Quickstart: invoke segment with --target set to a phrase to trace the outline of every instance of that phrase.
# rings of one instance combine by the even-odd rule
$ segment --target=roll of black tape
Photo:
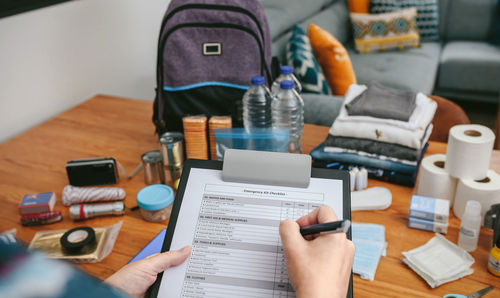
[[[82,250],[86,246],[94,244],[96,240],[94,229],[90,227],[78,227],[67,231],[63,235],[60,239],[60,243],[64,249],[72,253],[77,253]]]

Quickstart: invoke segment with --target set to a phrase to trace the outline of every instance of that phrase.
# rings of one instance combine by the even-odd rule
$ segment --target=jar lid
[[[154,150],[156,151],[151,151],[144,153],[141,157],[142,161],[146,163],[154,163],[161,162],[162,160],[162,156],[160,151],[158,150]]]
[[[140,190],[137,194],[137,202],[140,208],[150,211],[154,211],[162,209],[172,204],[174,200],[174,196],[173,189],[167,185],[159,184],[156,184],[147,186]]]
[[[161,144],[172,144],[183,140],[184,138],[184,137],[183,133],[177,132],[167,132],[161,135],[159,140]]]

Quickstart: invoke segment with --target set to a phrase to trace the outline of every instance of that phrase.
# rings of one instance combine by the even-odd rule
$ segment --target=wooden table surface
[[[69,217],[68,208],[61,204],[61,193],[64,186],[68,184],[64,163],[72,159],[91,157],[115,157],[130,172],[139,164],[141,154],[147,151],[160,149],[151,119],[152,102],[104,96],[97,96],[76,107],[59,115],[0,145],[0,231],[16,228],[18,238],[28,244],[37,231],[63,229],[84,225],[95,227],[111,225],[123,219],[123,225],[112,253],[100,263],[77,265],[85,271],[100,278],[106,278],[124,265],[150,241],[168,223],[150,223],[143,220],[138,211],[130,211],[129,207],[136,206],[135,195],[145,185],[142,173],[130,180],[122,179],[118,185],[127,191],[125,202],[127,208],[125,216],[96,218],[81,222],[73,222]],[[361,211],[352,213],[352,219],[357,222],[377,223],[386,226],[387,256],[381,258],[373,283],[354,276],[354,293],[356,297],[435,297],[450,293],[468,294],[492,284],[497,288],[485,297],[500,297],[500,279],[488,273],[486,269],[493,231],[482,228],[477,250],[471,253],[475,260],[473,275],[443,285],[435,289],[430,289],[424,280],[401,262],[402,253],[422,245],[433,237],[434,233],[407,228],[409,203],[414,189],[370,179],[369,186],[385,186],[392,190],[393,202],[388,209],[381,211]],[[63,222],[37,227],[24,227],[19,224],[18,205],[25,194],[56,191],[57,199],[55,209],[63,212]],[[306,154],[326,138],[328,127],[305,125],[303,139],[303,149]],[[457,243],[460,220],[452,214],[446,238]],[[431,143],[426,154],[442,153],[446,152],[446,143]],[[500,173],[500,152],[494,151],[490,167]]]

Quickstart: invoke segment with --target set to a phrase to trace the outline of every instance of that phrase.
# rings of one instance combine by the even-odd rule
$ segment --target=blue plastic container
[[[278,152],[288,152],[289,134],[289,129],[258,128],[254,128],[247,130],[243,128],[232,128],[230,129],[216,129],[214,132],[216,143],[217,156],[218,160],[223,160],[224,153],[226,149],[237,149]]]
[[[174,199],[174,193],[172,188],[166,185],[160,184],[155,184],[142,188],[137,194],[137,203],[140,208],[141,214],[145,220],[155,222],[160,222],[165,220],[169,218],[170,216]]]

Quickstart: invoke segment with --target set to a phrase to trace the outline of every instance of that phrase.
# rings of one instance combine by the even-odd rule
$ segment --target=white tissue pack
[[[448,200],[441,199],[422,196],[417,195],[413,195],[411,201],[409,215],[409,217],[430,221],[438,223],[448,224],[449,213],[450,205]]]

